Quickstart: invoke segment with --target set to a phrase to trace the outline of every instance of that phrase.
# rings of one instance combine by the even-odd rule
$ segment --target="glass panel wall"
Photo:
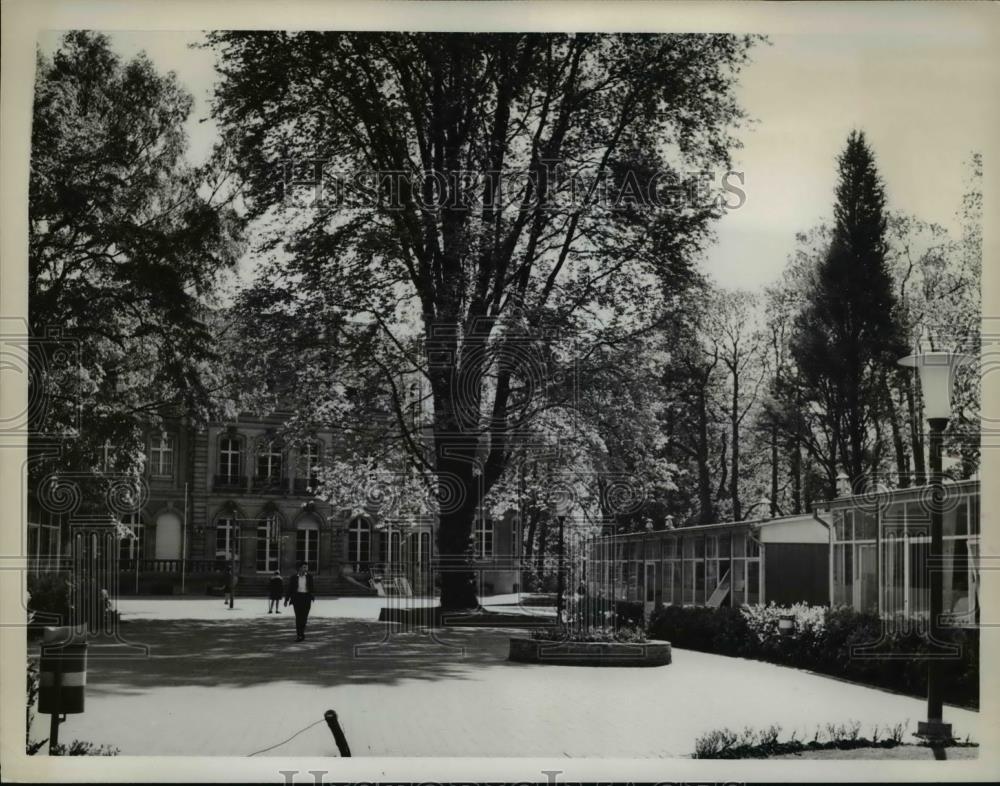
[[[878,604],[877,535],[878,519],[874,508],[856,507],[834,511],[834,540],[832,551],[833,605],[838,606],[849,606],[859,611],[877,611]]]

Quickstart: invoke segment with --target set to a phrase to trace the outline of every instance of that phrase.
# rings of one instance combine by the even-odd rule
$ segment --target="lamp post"
[[[942,440],[943,432],[952,414],[951,400],[955,370],[971,358],[967,356],[942,350],[911,354],[899,360],[899,365],[918,369],[925,414],[929,428],[930,485],[932,489],[930,518],[931,540],[929,550],[924,552],[921,576],[928,576],[930,592],[928,638],[931,645],[940,641],[940,619],[942,612],[942,570],[931,570],[931,561],[943,556],[943,531]],[[917,734],[931,742],[945,742],[952,738],[951,724],[943,722],[943,699],[936,660],[932,653],[928,660],[927,693],[927,720],[919,722]]]

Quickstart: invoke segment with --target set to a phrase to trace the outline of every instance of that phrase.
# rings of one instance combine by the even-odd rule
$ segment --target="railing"
[[[282,478],[270,476],[260,477],[255,476],[252,481],[252,491],[257,492],[284,493],[285,487]]]
[[[187,574],[206,573],[224,573],[228,563],[222,560],[191,559],[184,561],[177,559],[143,559],[138,561],[138,569],[140,573],[179,574],[184,570]],[[137,560],[119,560],[118,566],[120,572],[135,572],[137,567]]]
[[[213,490],[245,490],[247,483],[247,476],[215,475],[213,481]]]
[[[317,485],[306,478],[296,478],[288,482],[291,492],[295,494],[308,495],[310,487]]]

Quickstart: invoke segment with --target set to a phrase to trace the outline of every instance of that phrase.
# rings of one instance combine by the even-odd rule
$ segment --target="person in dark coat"
[[[281,613],[279,606],[283,596],[284,581],[279,570],[275,570],[269,582],[269,596],[268,613]]]
[[[312,575],[308,573],[308,563],[304,561],[299,564],[297,573],[289,577],[285,590],[284,606],[286,606],[291,602],[295,613],[297,641],[302,641],[305,637],[305,630],[308,616],[314,597],[314,588]]]
[[[225,583],[225,589],[226,593],[225,604],[229,609],[233,609],[236,588],[238,580],[238,576],[231,564],[227,569]]]

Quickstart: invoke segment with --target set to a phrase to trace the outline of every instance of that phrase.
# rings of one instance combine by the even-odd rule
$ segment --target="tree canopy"
[[[32,394],[43,402],[30,411],[33,453],[48,455],[32,469],[136,475],[143,463],[144,428],[166,415],[196,418],[207,413],[213,376],[213,339],[205,319],[220,272],[234,265],[240,253],[241,220],[231,208],[218,175],[209,168],[193,168],[185,162],[186,137],[183,126],[193,102],[171,74],[159,75],[144,55],[123,63],[103,35],[79,31],[66,34],[51,60],[39,54],[37,64],[29,196],[29,309],[33,351]],[[106,458],[99,448],[112,445]],[[47,444],[41,435],[59,438]]]
[[[468,560],[471,521],[483,497],[509,467],[516,432],[565,391],[555,372],[653,328],[666,319],[672,293],[690,277],[692,261],[709,238],[711,220],[721,214],[717,188],[706,190],[703,172],[726,167],[742,115],[732,91],[754,39],[729,35],[447,34],[307,32],[211,32],[221,72],[213,107],[231,158],[243,176],[250,215],[272,230],[262,247],[274,253],[273,281],[318,304],[375,325],[380,348],[377,357],[411,462],[426,475],[454,477],[465,491],[464,505],[439,520],[438,549],[443,571],[443,606],[465,607],[476,603]],[[401,368],[416,368],[428,395],[430,451],[404,415],[399,391],[392,383]]]

